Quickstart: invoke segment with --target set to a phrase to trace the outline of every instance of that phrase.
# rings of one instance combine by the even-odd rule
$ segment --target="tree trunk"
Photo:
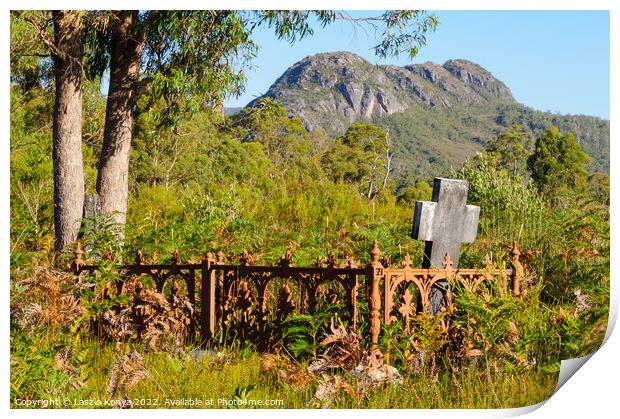
[[[82,214],[84,195],[83,161],[81,144],[82,128],[82,69],[81,65],[82,51],[80,36],[80,13],[75,11],[53,11],[55,49],[52,53],[54,59],[55,85],[56,90],[53,119],[53,150],[55,250],[62,250],[67,244],[76,239]]]
[[[133,122],[133,109],[135,104],[137,83],[139,77],[140,55],[143,41],[134,36],[133,29],[137,16],[137,11],[131,12],[116,12],[117,20],[113,29],[110,62],[110,78],[106,109],[106,115],[103,145],[99,161],[99,167],[96,188],[99,200],[101,214],[111,214],[114,220],[124,227],[127,207],[129,158],[131,146]]]

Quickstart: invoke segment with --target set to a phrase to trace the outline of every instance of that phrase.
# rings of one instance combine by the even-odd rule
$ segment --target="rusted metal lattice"
[[[176,250],[173,254],[172,261],[166,264],[146,263],[141,251],[137,251],[135,263],[118,266],[119,276],[116,280],[115,286],[117,294],[124,293],[124,286],[130,278],[151,278],[158,292],[180,293],[179,278],[185,286],[184,292],[197,313],[197,321],[190,324],[189,333],[196,338],[198,325],[200,342],[204,345],[212,344],[219,334],[263,344],[267,344],[281,332],[280,327],[287,317],[295,313],[314,313],[327,303],[340,308],[341,320],[346,322],[351,330],[357,330],[359,318],[359,305],[363,300],[368,303],[368,332],[372,350],[377,347],[382,320],[387,325],[402,318],[406,333],[410,331],[411,320],[417,312],[429,312],[429,292],[439,280],[461,285],[467,292],[477,292],[480,285],[486,281],[499,282],[501,290],[519,296],[524,269],[519,259],[520,253],[516,243],[512,246],[510,266],[496,267],[487,255],[480,269],[454,269],[447,254],[442,268],[412,268],[411,257],[407,253],[400,267],[392,267],[387,257],[382,258],[376,240],[370,252],[370,262],[364,267],[359,267],[351,259],[340,265],[332,252],[325,261],[319,258],[313,267],[294,267],[292,253],[288,249],[276,266],[255,265],[251,255],[246,251],[239,255],[237,264],[225,263],[226,257],[222,252],[205,254],[200,263],[184,263]],[[77,275],[92,273],[99,269],[99,265],[85,265],[82,259],[83,252],[78,242],[73,268]],[[452,305],[451,288],[445,291],[446,306]]]
[[[400,268],[385,266],[383,272],[384,323],[389,324],[402,318],[405,328],[405,332],[409,332],[412,317],[419,312],[430,313],[430,307],[429,296],[432,288],[440,281],[446,281],[454,286],[461,286],[466,292],[477,293],[482,283],[496,283],[501,294],[511,292],[515,296],[519,296],[521,292],[521,280],[524,275],[524,269],[520,261],[520,252],[515,241],[510,252],[511,258],[510,266],[498,267],[493,263],[489,255],[485,256],[482,268],[453,269],[451,258],[446,254],[442,268],[412,268],[410,255],[406,254]],[[448,309],[452,308],[452,290],[449,286],[445,291],[445,304]],[[410,291],[413,285],[414,292]]]

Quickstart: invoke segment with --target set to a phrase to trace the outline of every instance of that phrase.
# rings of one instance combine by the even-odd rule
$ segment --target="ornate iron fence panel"
[[[462,287],[466,292],[477,293],[482,283],[495,283],[502,293],[512,292],[513,296],[519,296],[521,291],[521,280],[524,275],[524,269],[520,261],[520,252],[516,243],[513,243],[510,266],[497,267],[487,254],[484,259],[482,268],[454,269],[448,254],[444,259],[443,268],[412,268],[410,255],[406,254],[400,268],[385,267],[383,273],[383,281],[384,323],[387,325],[399,320],[403,321],[406,333],[411,332],[411,320],[415,314],[421,312],[430,313],[430,291],[441,282],[445,282]],[[452,306],[452,289],[448,286],[445,290],[446,305]],[[414,288],[413,293],[410,286]]]
[[[293,312],[312,314],[323,304],[341,305],[346,311],[344,318],[352,330],[357,329],[359,276],[365,274],[365,270],[352,267],[341,268],[333,266],[319,267],[262,266],[215,264],[209,263],[206,270],[206,284],[203,288],[204,295],[202,301],[201,312],[207,315],[201,315],[202,322],[202,340],[212,340],[218,332],[230,334],[236,337],[255,341],[268,340],[271,334],[280,332],[279,327]]]

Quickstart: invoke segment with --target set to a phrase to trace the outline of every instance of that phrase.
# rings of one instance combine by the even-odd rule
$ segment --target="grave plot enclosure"
[[[457,269],[453,267],[450,257],[446,254],[441,268],[413,268],[408,253],[399,266],[391,266],[386,258],[382,259],[378,243],[374,241],[368,264],[360,267],[351,260],[340,263],[332,252],[326,260],[318,259],[314,267],[294,267],[291,251],[287,251],[276,266],[255,265],[250,255],[245,251],[237,257],[238,263],[227,263],[224,253],[205,254],[200,263],[184,263],[178,252],[174,251],[172,263],[163,264],[147,264],[138,250],[135,263],[118,266],[119,275],[114,284],[117,293],[125,292],[125,285],[129,280],[137,278],[144,284],[152,283],[156,290],[168,297],[180,293],[186,296],[194,308],[194,318],[189,327],[190,336],[204,345],[210,345],[226,338],[252,341],[260,347],[267,347],[281,336],[281,327],[286,318],[295,313],[314,313],[329,304],[338,314],[339,320],[347,324],[350,330],[357,330],[361,319],[368,325],[367,337],[372,348],[376,348],[382,322],[386,324],[402,319],[407,332],[412,317],[418,312],[431,313],[429,299],[436,284],[444,282],[457,285],[466,292],[476,292],[484,281],[494,281],[502,291],[519,295],[521,279],[524,273],[519,259],[520,253],[515,242],[510,255],[510,264],[502,268],[496,267],[488,256],[480,268]],[[99,265],[85,265],[82,259],[83,253],[78,243],[74,265],[74,272],[80,276],[92,274],[99,269]],[[452,304],[448,288],[445,304]],[[362,304],[368,307],[367,312],[359,310]]]

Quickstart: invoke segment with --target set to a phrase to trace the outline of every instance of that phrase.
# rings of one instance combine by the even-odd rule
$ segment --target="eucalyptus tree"
[[[12,81],[25,83],[25,89],[32,89],[38,83],[49,83],[45,78],[45,72],[37,70],[46,65],[31,64],[28,71],[13,65],[25,56],[43,59],[51,57],[53,61],[55,96],[52,121],[54,189],[54,214],[55,248],[59,250],[76,238],[82,215],[84,195],[84,176],[82,150],[82,51],[81,32],[83,13],[78,11],[29,11],[11,13],[11,29],[17,31],[19,36],[11,36]],[[19,44],[34,46],[38,47],[28,52]],[[30,31],[24,30],[23,23],[29,23]]]
[[[99,160],[96,188],[100,213],[114,213],[118,224],[124,224],[127,203],[129,162],[136,104],[140,95],[145,95],[145,112],[156,100],[164,100],[159,123],[174,127],[182,117],[195,111],[201,106],[220,104],[223,95],[241,88],[242,75],[234,70],[237,57],[244,59],[252,56],[255,47],[250,40],[246,22],[235,12],[225,11],[117,11],[107,12],[98,21],[103,34],[92,38],[96,41],[107,40],[108,44],[98,50],[101,54],[91,56],[98,61],[109,60],[103,64],[94,62],[92,68],[104,69],[109,66],[109,83],[103,144]]]
[[[489,142],[489,147],[487,151],[496,161],[497,168],[507,170],[514,176],[519,176],[524,177],[527,173],[527,160],[531,153],[533,146],[532,134],[519,125],[511,125]]]
[[[533,180],[541,192],[554,203],[561,203],[563,196],[568,192],[583,192],[587,186],[588,176],[586,169],[592,161],[582,150],[572,133],[561,134],[557,128],[552,126],[539,135],[536,139],[535,148],[527,163]]]
[[[388,186],[388,181],[393,171],[392,164],[393,153],[389,138],[388,132],[373,124],[355,123],[348,127],[347,131],[340,137],[336,139],[333,145],[322,157],[322,164],[331,175],[334,181],[342,181],[356,184],[361,194],[371,201],[383,190]]]

